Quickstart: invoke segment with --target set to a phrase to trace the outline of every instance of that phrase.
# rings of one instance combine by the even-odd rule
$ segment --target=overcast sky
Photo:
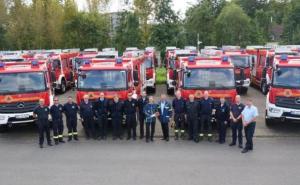
[[[189,7],[197,2],[197,0],[173,0],[173,9],[176,11],[180,11],[181,15],[182,16],[183,16],[185,12]],[[125,0],[111,0],[112,2],[109,6],[109,8],[108,8],[110,12],[115,12],[124,8],[123,3],[121,3]],[[78,4],[80,10],[82,10],[86,9],[86,5],[85,0],[76,0]]]

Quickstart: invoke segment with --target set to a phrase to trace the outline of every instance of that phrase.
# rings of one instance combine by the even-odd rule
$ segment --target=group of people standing
[[[235,103],[229,105],[224,98],[220,98],[220,103],[217,104],[209,95],[208,91],[204,92],[203,96],[200,100],[196,99],[192,93],[187,100],[183,99],[180,91],[176,91],[175,97],[171,103],[167,101],[166,95],[162,94],[159,101],[156,104],[152,95],[148,97],[144,91],[139,99],[134,99],[133,94],[129,93],[126,101],[120,101],[118,95],[114,95],[113,100],[110,101],[105,98],[104,93],[100,93],[100,97],[95,101],[90,101],[88,95],[84,96],[83,100],[79,106],[73,102],[72,97],[68,97],[68,101],[65,105],[60,104],[57,97],[54,98],[54,104],[49,108],[44,105],[44,100],[40,99],[40,104],[34,111],[34,115],[37,119],[37,123],[39,128],[39,143],[41,148],[43,148],[44,136],[44,132],[46,134],[48,145],[52,146],[50,135],[49,120],[52,120],[53,133],[53,137],[55,144],[64,143],[63,136],[63,122],[62,115],[65,114],[68,128],[68,141],[74,140],[78,140],[77,125],[77,113],[79,112],[80,117],[87,139],[94,138],[92,139],[106,140],[108,123],[111,118],[113,140],[122,139],[122,128],[124,117],[127,128],[127,140],[131,139],[136,140],[137,136],[136,130],[138,122],[140,129],[140,139],[146,138],[146,142],[153,141],[155,132],[156,120],[160,120],[163,135],[162,140],[169,141],[169,131],[171,120],[175,121],[171,124],[174,128],[175,140],[184,139],[188,136],[188,139],[197,142],[203,140],[206,133],[208,141],[212,141],[212,126],[213,120],[217,122],[219,137],[217,141],[221,144],[225,143],[227,126],[232,128],[232,141],[229,146],[235,146],[238,138],[238,147],[243,148],[243,128],[247,142],[242,152],[245,153],[253,149],[253,142],[252,140],[255,128],[256,120],[258,113],[257,108],[253,105],[251,99],[247,100],[246,105],[242,104],[240,96],[237,96]],[[146,126],[146,134],[144,129]],[[174,120],[172,118],[174,113]]]

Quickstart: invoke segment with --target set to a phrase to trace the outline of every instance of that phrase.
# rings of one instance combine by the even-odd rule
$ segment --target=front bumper
[[[153,78],[151,79],[146,80],[146,87],[150,87],[154,88],[155,86],[155,80]]]
[[[279,107],[274,104],[267,102],[266,105],[266,118],[269,119],[279,119],[283,120],[286,119],[295,120],[299,120],[300,122],[300,110],[296,109],[292,109]]]
[[[28,112],[26,113],[22,113],[6,114],[0,114],[0,125],[13,124],[18,124],[34,122],[33,114],[32,112]]]
[[[167,80],[168,89],[175,89],[174,83],[173,85],[174,80]]]
[[[244,80],[236,80],[237,87],[241,87],[248,88],[250,85],[250,79],[248,78]]]

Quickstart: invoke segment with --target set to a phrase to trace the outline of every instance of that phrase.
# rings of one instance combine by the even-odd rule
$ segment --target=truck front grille
[[[19,102],[4,104],[0,104],[0,113],[18,113],[33,112],[34,109],[38,106],[38,102],[36,101],[34,102]]]
[[[278,96],[280,97],[276,97],[275,105],[279,107],[294,109],[300,109],[300,97],[282,97]]]

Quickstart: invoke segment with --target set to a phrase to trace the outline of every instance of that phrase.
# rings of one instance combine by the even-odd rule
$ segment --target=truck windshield
[[[127,88],[126,71],[124,70],[109,70],[111,71],[105,70],[107,71],[101,70],[95,70],[93,71],[84,71],[82,72],[83,74],[79,76],[78,83],[78,88],[81,90],[122,90]]]
[[[250,67],[250,57],[248,56],[241,56],[235,55],[237,56],[230,56],[230,58],[232,62],[235,67],[240,67],[245,68]]]
[[[278,87],[291,88],[295,88],[299,89],[300,87],[300,67],[282,67],[275,71],[274,70],[273,85],[273,86]]]
[[[45,76],[43,72],[26,72],[22,73],[4,73],[0,74],[0,94],[15,93],[25,93],[36,92],[45,91],[46,89],[46,85]]]
[[[231,68],[205,68],[201,69],[190,69],[190,74],[186,73],[184,76],[184,82],[183,87],[186,89],[230,89],[235,88],[234,70]]]

